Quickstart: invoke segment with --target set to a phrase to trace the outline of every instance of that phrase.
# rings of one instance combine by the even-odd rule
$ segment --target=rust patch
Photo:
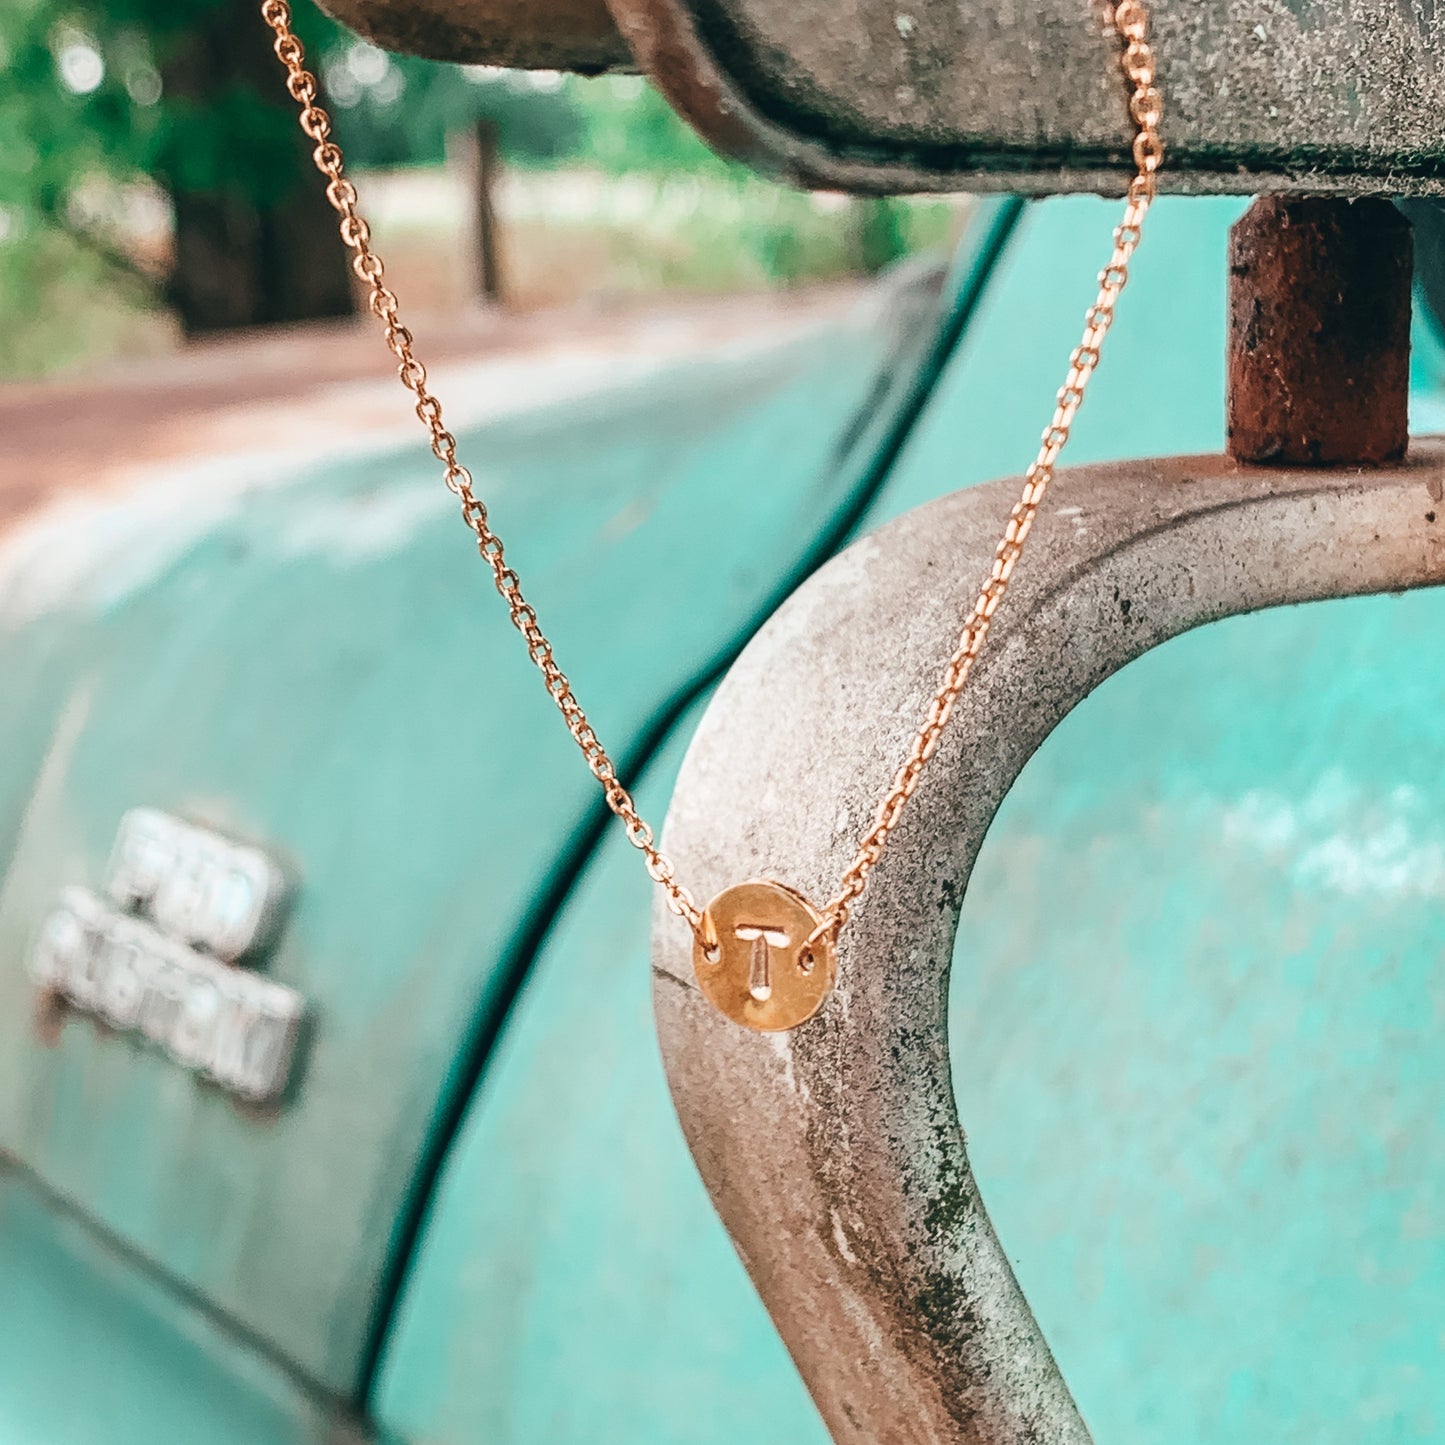
[[[1388,201],[1269,197],[1258,200],[1230,232],[1228,450],[1238,461],[1300,466],[1377,465],[1400,460],[1406,451],[1412,248],[1409,221]]]

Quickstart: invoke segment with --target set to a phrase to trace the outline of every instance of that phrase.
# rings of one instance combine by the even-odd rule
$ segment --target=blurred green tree
[[[345,313],[353,304],[346,263],[260,18],[249,5],[220,0],[22,0],[0,12],[0,199],[10,232],[60,231],[117,267],[135,269],[117,245],[100,197],[116,208],[119,187],[146,176],[164,188],[174,212],[174,255],[168,274],[150,279],[190,333]],[[298,28],[313,45],[334,40],[336,28],[312,9],[298,7]],[[13,260],[25,272],[24,246]]]
[[[355,286],[254,0],[10,0],[0,4],[0,370],[45,371],[114,346],[101,334],[144,311],[137,296],[170,306],[188,333],[339,315],[354,306]],[[808,197],[762,181],[710,152],[649,85],[636,76],[579,77],[448,65],[388,54],[336,26],[307,0],[294,0],[297,26],[353,168],[442,164],[458,137],[470,142],[473,156],[495,149],[510,169],[560,167],[603,173],[601,187],[575,177],[579,205],[606,193],[605,214],[566,214],[548,224],[627,228],[618,265],[665,286],[776,284],[881,268],[900,254],[946,237],[947,215],[928,218],[900,202]],[[486,144],[476,145],[479,123],[490,128]]]
[[[20,0],[0,10],[0,241],[6,243],[0,289],[32,297],[53,257],[44,244],[46,232],[63,234],[114,270],[125,271],[173,308],[188,334],[337,315],[352,309],[354,292],[341,248],[261,21],[252,5],[234,0]],[[512,166],[546,165],[584,153],[602,169],[720,166],[652,91],[632,77],[589,85],[560,75],[450,66],[386,53],[350,35],[304,0],[296,0],[296,21],[353,166],[440,164],[454,135],[471,135],[480,119],[494,123],[502,158]],[[97,200],[141,176],[162,187],[174,216],[173,253],[165,275],[147,274],[126,252]]]
[[[514,166],[550,165],[576,156],[585,149],[589,129],[584,101],[575,81],[551,71],[523,72],[480,66],[457,66],[387,53],[359,39],[339,36],[323,50],[321,77],[338,123],[338,134],[352,163],[365,168],[441,164],[455,138],[472,133],[478,121],[488,120],[496,127],[502,159]]]
[[[160,79],[161,125],[148,170],[169,194],[174,214],[174,259],[166,292],[188,333],[343,315],[354,308],[346,256],[289,97],[267,35],[252,5],[225,0],[106,0],[105,13],[113,26],[122,7],[131,7],[131,27],[146,26]],[[311,52],[332,36],[332,25],[315,11],[298,9],[297,27]]]
[[[858,266],[866,274],[877,274],[907,254],[910,249],[907,227],[908,216],[905,203],[890,197],[859,198],[853,202],[857,223]]]
[[[511,167],[544,167],[575,159],[609,173],[648,171],[735,173],[737,169],[720,160],[672,110],[658,92],[637,76],[606,76],[590,80],[549,71],[516,71],[487,66],[457,66],[386,53],[363,41],[339,33],[324,49],[321,75],[349,156],[362,166],[391,166],[441,163],[454,136],[470,133],[480,119],[496,126],[502,158]]]
[[[677,173],[707,173],[746,182],[749,174],[736,164],[722,160],[676,114],[658,91],[637,76],[615,76],[571,82],[581,97],[585,123],[585,149],[593,165],[614,174],[641,171]]]

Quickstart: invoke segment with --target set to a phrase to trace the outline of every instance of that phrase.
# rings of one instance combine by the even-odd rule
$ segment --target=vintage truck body
[[[169,483],[41,513],[0,543],[0,1441],[5,1445],[283,1445],[375,1437],[418,1445],[821,1443],[827,1435],[707,1201],[672,1115],[651,1029],[648,883],[572,752],[419,445],[179,489]],[[1444,1268],[1438,1100],[1445,780],[1437,729],[1445,598],[1430,592],[1277,611],[1210,627],[1135,663],[1071,716],[1026,772],[992,830],[965,910],[965,953],[986,950],[1000,1026],[971,1037],[967,967],[958,970],[955,1074],[980,1178],[1026,1293],[1099,1440],[1419,1440],[1445,1428],[1437,1301]],[[573,680],[656,816],[710,687],[752,631],[812,567],[905,508],[1023,466],[1094,279],[1076,244],[1113,224],[1104,201],[982,202],[944,279],[920,268],[886,279],[856,313],[773,347],[742,347],[472,429],[462,441]],[[293,900],[264,971],[305,998],[311,1022],[293,1087],[279,1106],[243,1106],[147,1044],[83,1018],[37,1019],[28,961],[45,914],[66,885],[100,886],[122,816],[152,806],[265,848],[291,877]],[[1237,200],[1161,202],[1070,460],[1213,451],[1223,444],[1224,242]],[[1440,412],[1432,322],[1417,318],[1416,409],[1423,427]]]

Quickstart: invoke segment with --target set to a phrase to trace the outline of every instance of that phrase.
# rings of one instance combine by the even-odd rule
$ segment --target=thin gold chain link
[[[1104,271],[1052,419],[996,551],[992,574],[980,592],[906,758],[806,949],[826,936],[837,940],[934,752],[1006,592],[1096,366],[1155,190],[1155,177],[1165,150],[1158,130],[1164,108],[1148,36],[1149,12],[1142,0],[1105,1],[1102,12],[1122,41],[1121,66],[1132,88],[1130,112],[1137,129],[1132,148],[1136,172],[1128,188],[1124,216],[1114,235],[1114,251]],[[314,145],[313,162],[326,180],[326,197],[338,216],[341,239],[352,253],[352,269],[366,287],[368,308],[381,323],[402,384],[415,396],[415,412],[429,433],[431,447],[511,617],[611,811],[622,821],[629,841],[642,853],[648,873],[664,891],[668,907],[687,922],[706,951],[716,942],[692,893],[675,879],[672,862],[661,852],[563,672],[495,532],[467,468],[457,460],[455,436],[444,426],[441,404],[428,388],[426,369],[413,351],[413,336],[400,320],[398,298],[385,282],[383,261],[371,246],[369,227],[357,209],[359,195],[344,171],[342,151],[331,138],[331,118],[317,102],[318,85],[292,27],[287,0],[262,0],[261,16],[274,35],[274,51],[286,71],[287,89],[300,108],[300,126]]]
[[[848,919],[939,742],[1004,597],[1096,367],[1141,235],[1142,223],[1156,193],[1155,175],[1165,154],[1159,130],[1164,100],[1158,87],[1154,55],[1148,38],[1149,12],[1142,0],[1120,0],[1100,12],[1122,41],[1120,64],[1132,90],[1128,109],[1137,129],[1131,150],[1136,170],[1127,191],[1124,215],[1114,234],[1113,254],[1099,277],[1099,292],[1086,313],[1084,334],[1074,353],[1052,417],[996,550],[991,575],[981,588],[912,745],[838,889],[822,911],[822,921],[807,942],[809,946],[830,935],[835,941]]]
[[[456,439],[443,423],[441,404],[428,388],[426,369],[414,353],[412,334],[400,321],[397,295],[385,283],[383,262],[371,245],[369,227],[358,211],[356,186],[344,175],[342,151],[331,138],[331,117],[317,104],[318,82],[306,68],[303,47],[291,28],[291,12],[286,0],[262,0],[261,15],[274,34],[274,52],[287,71],[287,89],[300,108],[301,129],[314,144],[313,161],[327,181],[326,197],[339,216],[340,237],[352,253],[352,268],[367,288],[369,309],[384,326],[386,343],[397,361],[401,383],[416,396],[415,412],[429,432],[432,452],[443,466],[445,484],[459,501],[463,519],[474,534],[481,557],[489,566],[513,623],[525,641],[528,652],[613,813],[623,822],[629,841],[643,854],[649,874],[664,889],[669,907],[698,932],[703,914],[690,893],[675,880],[672,863],[657,848],[651,827],[642,818],[560,666],[513,569],[507,563],[502,540],[490,526],[486,506],[474,493],[472,475],[456,458]]]

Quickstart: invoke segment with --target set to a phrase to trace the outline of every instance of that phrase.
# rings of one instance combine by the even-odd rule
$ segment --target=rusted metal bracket
[[[1037,523],[1038,537],[934,761],[841,942],[838,988],[815,1020],[789,1034],[754,1034],[729,1022],[705,1001],[693,980],[689,931],[660,908],[654,931],[655,1000],[664,1058],[677,1110],[707,1187],[836,1440],[851,1445],[1079,1445],[1089,1437],[1001,1249],[974,1181],[950,1083],[946,996],[961,899],[988,824],[1020,770],[1058,720],[1114,670],[1165,639],[1212,619],[1280,604],[1445,582],[1445,441],[1417,441],[1407,466],[1335,472],[1244,468],[1224,457],[1139,462],[1064,475]],[[686,760],[668,819],[666,848],[704,897],[739,879],[768,875],[820,898],[832,891],[905,748],[983,575],[1018,485],[1011,480],[968,490],[923,507],[856,544],[812,578],[764,628],[723,683]]]
[[[1296,466],[1378,464],[1401,460],[1408,444],[1408,388],[1413,257],[1410,224],[1398,209],[1384,199],[1266,197],[1258,200],[1230,231],[1227,449],[1237,460]]]

